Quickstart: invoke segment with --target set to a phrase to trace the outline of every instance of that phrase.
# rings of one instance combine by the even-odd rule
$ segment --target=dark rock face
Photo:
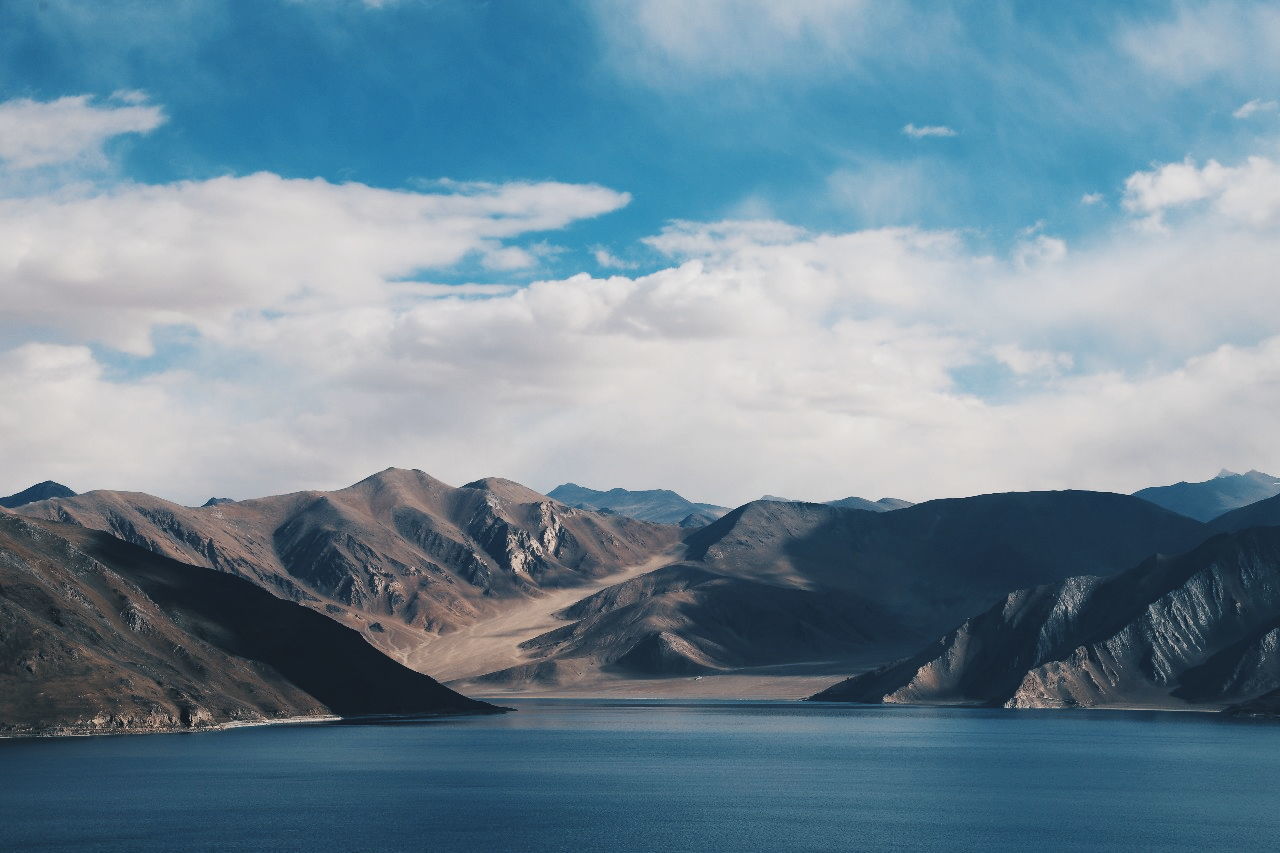
[[[847,591],[913,629],[937,634],[1011,590],[1084,573],[1108,574],[1127,568],[1151,552],[1182,552],[1206,536],[1203,525],[1132,497],[1103,493],[1067,491],[1002,494],[934,501],[886,513],[872,513],[813,504],[758,502],[741,507],[713,524],[687,535],[687,556],[711,569],[783,585]]]
[[[462,627],[510,601],[539,596],[541,589],[579,583],[642,560],[678,542],[679,529],[571,509],[514,483],[493,478],[455,489],[418,471],[390,469],[340,491],[299,493],[188,509],[141,493],[99,492],[23,506],[23,514],[100,530],[173,559],[242,576],[283,598],[305,604],[364,632],[377,647],[391,651],[421,644],[428,636]],[[376,621],[383,631],[368,629]]]
[[[704,518],[716,519],[728,512],[728,508],[709,504],[692,502],[672,491],[663,489],[635,491],[617,488],[606,491],[598,491],[569,482],[551,490],[547,496],[573,507],[590,510],[605,510],[634,519],[657,523],[696,526],[695,521]]]
[[[59,733],[170,730],[311,715],[420,714],[490,712],[496,708],[467,698],[391,660],[366,643],[359,634],[301,606],[279,599],[240,578],[171,560],[94,530],[0,514],[0,731],[7,733]]]
[[[1111,706],[1214,707],[1249,702],[1280,687],[1280,528],[1258,528],[1213,538],[1185,554],[1173,557],[1157,556],[1113,577],[1077,576],[1055,584],[1017,591],[908,658],[847,680],[814,697],[823,700],[957,704],[969,703],[1027,708]]]
[[[1206,522],[1232,510],[1280,495],[1280,478],[1254,470],[1244,474],[1224,471],[1211,480],[1194,483],[1182,482],[1167,486],[1146,488],[1133,494],[1178,513]]]
[[[219,505],[221,504],[234,503],[232,499],[221,497],[210,497],[205,503],[201,505],[201,508],[206,508]]]
[[[73,497],[77,494],[67,487],[52,481],[44,481],[15,494],[0,499],[0,507],[12,509],[42,500],[66,497]]]

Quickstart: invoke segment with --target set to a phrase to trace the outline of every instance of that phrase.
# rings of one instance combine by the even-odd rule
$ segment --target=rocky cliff
[[[1218,707],[1250,701],[1280,687],[1280,528],[1257,528],[1215,537],[1181,556],[1153,556],[1130,570],[1111,577],[1082,576],[1016,592],[908,658],[839,683],[813,698],[844,701],[1003,705],[1018,708],[1126,706],[1169,708]]]

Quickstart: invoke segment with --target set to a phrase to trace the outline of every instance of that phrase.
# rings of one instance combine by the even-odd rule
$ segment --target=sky
[[[598,488],[672,488],[692,499],[734,505],[767,493],[811,500],[892,496],[914,500],[1012,490],[1078,488],[1121,491],[1212,476],[1221,468],[1280,472],[1280,286],[1280,6],[1245,2],[874,2],[863,0],[257,0],[8,0],[0,19],[0,494],[51,478],[77,489],[137,489],[186,503],[343,486],[389,466],[420,468],[454,485],[496,474],[544,491],[566,480]]]

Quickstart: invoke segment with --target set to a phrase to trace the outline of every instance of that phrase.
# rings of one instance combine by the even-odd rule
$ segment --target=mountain
[[[6,734],[170,730],[303,716],[493,712],[497,708],[462,696],[382,655],[355,632],[315,612],[275,597],[243,579],[171,560],[97,531],[3,513],[0,518],[0,731]]]
[[[201,508],[205,508],[222,504],[230,503],[234,503],[234,500],[228,498],[210,497],[205,503],[201,505]]]
[[[527,634],[519,661],[461,686],[586,683],[605,675],[626,678],[738,672],[750,668],[790,666],[832,674],[901,657],[972,612],[1026,585],[1056,581],[1082,571],[1109,573],[1123,569],[1154,550],[1182,551],[1205,538],[1204,525],[1130,496],[1086,492],[1051,492],[996,495],[931,502],[887,513],[792,502],[756,501],[686,535],[684,559],[622,580],[553,613],[543,632]]]
[[[361,631],[373,644],[393,655],[407,655],[433,637],[458,630],[524,599],[545,597],[548,590],[575,586],[646,560],[678,543],[680,529],[572,509],[512,482],[494,477],[454,488],[419,471],[389,469],[335,492],[305,492],[190,508],[140,493],[100,491],[22,506],[22,514],[98,529],[172,559],[241,576],[279,596],[308,606]]]
[[[717,518],[728,512],[728,508],[689,501],[673,491],[662,489],[635,491],[617,488],[606,491],[599,491],[571,483],[566,483],[551,490],[547,496],[575,508],[591,510],[608,510],[616,514],[639,520],[657,523],[691,526],[703,518]]]
[[[813,697],[820,700],[997,705],[1019,708],[1116,706],[1169,708],[1220,707],[1242,702],[1239,713],[1263,713],[1276,704],[1274,691],[1280,688],[1280,528],[1269,527],[1216,536],[1183,555],[1151,557],[1126,572],[1109,577],[1081,576],[1015,592],[907,659],[846,680]]]
[[[65,497],[72,497],[77,494],[67,487],[52,481],[44,481],[17,493],[0,499],[0,508],[7,508],[11,509],[47,499]]]
[[[886,512],[913,506],[912,502],[894,498],[883,498],[876,501],[872,501],[854,496],[826,502],[830,506],[845,508],[861,509],[876,512]]]
[[[1280,494],[1280,478],[1254,470],[1242,475],[1224,469],[1213,479],[1195,483],[1181,482],[1172,485],[1142,489],[1133,495],[1200,521],[1209,521],[1224,513]]]
[[[1219,532],[1234,532],[1252,527],[1265,526],[1280,526],[1280,495],[1253,503],[1226,513],[1212,520],[1208,526],[1211,530]]]

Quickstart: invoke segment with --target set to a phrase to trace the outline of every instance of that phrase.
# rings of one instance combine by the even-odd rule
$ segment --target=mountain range
[[[1280,494],[1280,478],[1254,470],[1242,475],[1223,469],[1214,479],[1195,483],[1181,482],[1172,485],[1146,488],[1133,493],[1137,496],[1184,515],[1203,521],[1209,521],[1227,512]]]
[[[728,513],[730,508],[713,504],[692,502],[673,491],[664,489],[644,490],[629,490],[621,488],[599,491],[572,483],[565,483],[546,493],[549,497],[580,509],[603,511],[655,523],[676,524],[685,528],[705,526]],[[909,501],[892,498],[884,498],[874,501],[854,496],[826,502],[830,506],[861,509],[876,512],[885,512],[914,505]],[[764,494],[759,500],[789,503],[802,503],[788,498]]]
[[[750,502],[700,526],[643,521],[607,507],[587,510],[496,477],[452,487],[420,471],[389,469],[346,488],[186,507],[140,493],[101,491],[47,498],[19,506],[28,541],[47,535],[135,586],[161,608],[153,583],[163,571],[228,579],[371,645],[401,665],[468,693],[698,695],[803,695],[854,675],[819,695],[828,700],[999,704],[1235,707],[1238,714],[1265,711],[1270,666],[1267,584],[1246,583],[1221,566],[1231,553],[1266,563],[1266,528],[1280,525],[1280,497],[1246,505],[1204,523],[1137,496],[1081,491],[1009,493],[868,508],[770,499]],[[274,702],[256,706],[226,683],[197,694],[172,662],[153,683],[177,685],[193,713],[151,691],[130,708],[106,709],[95,718],[172,723],[353,711],[303,687],[309,699],[273,682]],[[1190,651],[1177,668],[1155,674],[1156,637]],[[1211,588],[1239,592],[1229,608],[1193,607]],[[0,671],[17,673],[39,654],[0,651]],[[1105,644],[1123,633],[1131,656],[1102,659]],[[135,647],[125,642],[115,656],[137,671]],[[55,570],[48,555],[28,565],[27,576]],[[1114,673],[1113,683],[1085,689],[1101,672]],[[42,605],[15,609],[31,625]],[[38,636],[55,638],[63,627],[45,622]],[[635,494],[671,503],[673,491]],[[203,664],[208,672],[235,665],[220,660]],[[17,608],[4,582],[0,602]]]

